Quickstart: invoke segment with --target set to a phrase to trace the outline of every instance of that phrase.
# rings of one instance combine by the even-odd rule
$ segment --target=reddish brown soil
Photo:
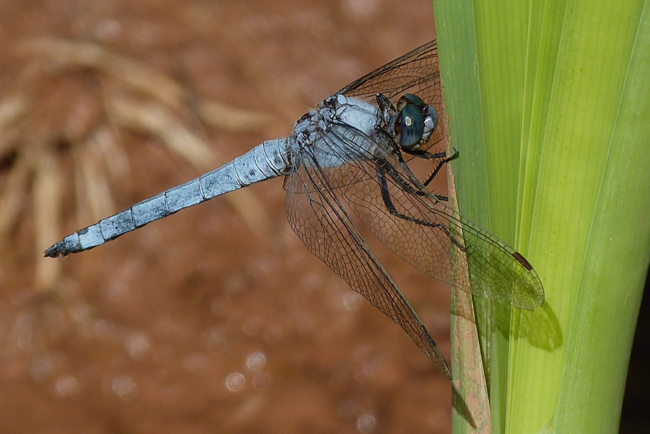
[[[0,430],[4,433],[347,433],[360,432],[393,433],[450,432],[450,382],[426,359],[403,331],[348,288],[329,268],[311,255],[288,227],[281,178],[250,187],[269,214],[267,234],[255,235],[226,199],[220,198],[160,221],[94,250],[63,259],[64,274],[56,292],[35,297],[34,272],[38,258],[34,254],[48,246],[35,244],[31,199],[26,197],[24,217],[0,249]],[[65,0],[0,2],[0,98],[22,91],[18,77],[26,64],[10,53],[15,44],[30,37],[49,36],[98,41],[109,49],[181,80],[201,98],[277,114],[278,121],[262,133],[238,134],[209,131],[212,147],[229,160],[266,139],[291,132],[292,122],[321,99],[361,75],[434,37],[430,1],[370,0],[231,1],[111,0],[98,2]],[[123,135],[133,169],[130,183],[113,180],[118,210],[199,174],[190,165],[170,155],[158,141],[133,134]],[[449,355],[449,302],[446,288],[383,251],[379,255],[444,351]],[[77,221],[71,175],[61,237],[93,221]]]

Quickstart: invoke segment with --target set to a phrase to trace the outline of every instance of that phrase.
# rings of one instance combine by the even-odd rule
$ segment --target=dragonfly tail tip
[[[61,242],[60,242],[53,245],[46,250],[45,249],[44,256],[47,257],[56,258],[62,256],[66,256],[67,253],[66,253],[64,249],[62,249],[63,246]]]

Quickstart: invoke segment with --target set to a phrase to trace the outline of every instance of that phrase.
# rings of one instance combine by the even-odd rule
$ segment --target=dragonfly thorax
[[[392,151],[384,136],[376,134],[382,127],[380,112],[377,107],[365,101],[340,94],[336,94],[321,102],[317,108],[302,116],[297,123],[293,133],[298,152],[309,152],[317,162],[320,167],[340,167],[350,161],[370,156],[380,157]]]
[[[335,94],[322,101],[317,108],[302,116],[298,121],[294,130],[294,137],[307,137],[308,143],[312,143],[316,135],[320,133],[325,133],[333,126],[344,124],[349,126],[369,136],[374,134],[375,129],[379,122],[379,113],[377,108],[371,104],[359,99],[347,97],[340,94]]]

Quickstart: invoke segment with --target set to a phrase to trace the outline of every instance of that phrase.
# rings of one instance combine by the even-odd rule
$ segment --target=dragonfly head
[[[405,94],[399,100],[397,104],[397,114],[394,127],[395,135],[401,147],[407,150],[417,150],[420,146],[428,140],[437,123],[438,117],[435,107],[427,105],[421,98],[414,94]]]

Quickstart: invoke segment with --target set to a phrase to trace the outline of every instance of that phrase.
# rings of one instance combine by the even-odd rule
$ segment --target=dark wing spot
[[[519,253],[517,252],[513,253],[512,256],[524,266],[529,271],[533,269],[532,265]]]

